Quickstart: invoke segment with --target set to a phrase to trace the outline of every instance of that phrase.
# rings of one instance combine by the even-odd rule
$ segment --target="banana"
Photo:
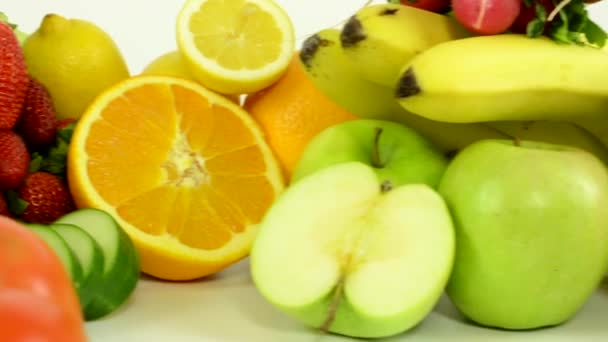
[[[300,60],[308,76],[321,91],[340,105],[354,114],[362,117],[380,119],[386,119],[395,113],[404,111],[394,97],[391,89],[380,85],[363,80],[357,73],[355,66],[351,64],[340,46],[339,37],[341,32],[337,29],[327,28],[307,38],[300,49]]]
[[[414,56],[419,53],[438,43],[472,35],[453,18],[447,16],[416,8],[397,4],[377,4],[364,7],[355,13],[342,28],[340,40],[345,53],[357,67],[363,78],[389,87],[393,87],[404,64]]]
[[[506,121],[486,122],[485,124],[500,131],[514,139],[521,140],[529,140],[570,146],[579,148],[590,152],[596,156],[606,164],[608,164],[608,149],[597,137],[586,130],[570,122],[552,121],[542,120],[544,121]]]
[[[528,121],[533,120],[559,120],[563,121],[604,116],[608,115],[608,56],[600,49],[575,45],[560,44],[547,38],[529,38],[525,35],[504,34],[467,38],[440,43],[421,53],[403,67],[401,76],[395,87],[399,103],[409,111],[433,120],[460,123],[512,120]]]
[[[606,112],[607,117],[598,119],[582,119],[571,121],[575,125],[579,126],[592,134],[606,146],[608,147],[608,109]]]
[[[300,51],[300,60],[308,76],[319,89],[335,102],[359,117],[389,120],[401,123],[417,131],[428,138],[447,154],[451,154],[456,152],[475,141],[487,138],[509,138],[496,130],[481,124],[455,124],[433,121],[408,112],[399,105],[393,95],[392,89],[366,80],[360,77],[355,67],[344,53],[339,41],[340,31],[335,29],[324,29],[306,39]]]

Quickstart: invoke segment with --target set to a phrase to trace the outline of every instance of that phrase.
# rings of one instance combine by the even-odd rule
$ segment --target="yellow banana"
[[[514,139],[523,140],[530,140],[577,147],[592,153],[606,164],[608,164],[608,148],[595,136],[583,128],[569,122],[551,121],[544,120],[542,121],[508,121],[486,122],[487,125],[496,129],[508,135]]]
[[[604,116],[608,113],[608,55],[597,48],[557,43],[547,38],[529,38],[525,35],[503,34],[498,35],[467,38],[441,43],[421,53],[404,66],[401,76],[395,87],[400,104],[409,111],[433,120],[461,123],[512,120],[564,120]]]
[[[357,71],[366,79],[389,87],[393,87],[405,62],[417,54],[438,43],[451,40],[470,36],[469,32],[465,29],[454,19],[445,15],[398,4],[377,4],[362,8],[353,15],[342,28],[341,37],[341,44],[346,54],[357,67]]]
[[[574,124],[581,127],[586,130],[592,134],[606,146],[608,147],[608,109],[606,112],[606,118],[592,119],[580,119],[571,122]]]
[[[340,30],[328,28],[322,30],[306,39],[300,51],[300,59],[309,77],[322,92],[346,109],[356,115],[368,118],[383,119],[390,117],[396,112],[405,111],[398,103],[390,88],[363,80],[356,72],[355,68],[344,54],[339,42]]]
[[[335,29],[325,29],[306,39],[300,52],[300,59],[308,76],[318,88],[334,101],[356,115],[365,118],[384,119],[402,123],[424,135],[446,153],[453,153],[478,140],[486,138],[507,138],[507,136],[489,127],[479,124],[454,124],[434,121],[409,113],[398,104],[390,88],[365,80],[357,73],[355,67],[345,55],[339,43],[339,31]]]

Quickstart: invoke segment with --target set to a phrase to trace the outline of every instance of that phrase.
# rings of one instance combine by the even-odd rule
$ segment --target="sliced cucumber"
[[[72,250],[79,261],[82,268],[83,278],[79,293],[82,308],[84,312],[94,296],[102,282],[103,276],[103,270],[104,260],[103,253],[100,246],[90,234],[77,226],[69,224],[53,223],[49,227],[61,236],[65,240]]]
[[[139,257],[132,241],[110,214],[98,209],[90,208],[84,208],[68,213],[55,222],[56,223],[76,225],[90,234],[100,246],[104,257],[104,262],[101,283],[96,292],[84,311],[86,320],[94,320],[107,315],[114,311],[126,301],[134,290],[140,275]]]
[[[63,264],[71,278],[76,291],[79,295],[83,279],[83,272],[79,260],[67,242],[56,232],[51,229],[47,226],[42,224],[35,224],[29,223],[25,225],[40,237],[44,241],[47,243],[59,258]]]

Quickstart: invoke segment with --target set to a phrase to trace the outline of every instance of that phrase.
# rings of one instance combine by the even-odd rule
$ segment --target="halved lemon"
[[[225,94],[242,94],[255,92],[268,86],[277,80],[287,68],[295,48],[295,36],[293,24],[287,13],[272,0],[186,0],[177,17],[176,33],[178,46],[196,79],[210,89]]]
[[[133,240],[141,256],[141,268],[144,273],[166,280],[187,280],[202,277],[219,271],[248,255],[259,221],[284,186],[279,165],[264,139],[260,129],[244,110],[226,98],[208,90],[196,82],[172,77],[147,75],[133,77],[117,84],[97,97],[80,119],[73,134],[68,157],[68,179],[71,191],[78,206],[98,208],[112,214]]]

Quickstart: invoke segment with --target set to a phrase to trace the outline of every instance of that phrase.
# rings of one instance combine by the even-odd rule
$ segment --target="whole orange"
[[[358,118],[331,100],[315,86],[306,74],[296,52],[287,69],[281,78],[272,85],[256,93],[247,96],[244,105],[245,110],[249,112],[261,127],[266,136],[266,140],[281,164],[285,178],[288,181],[303,151],[308,143],[313,137],[326,128],[335,124]]]

